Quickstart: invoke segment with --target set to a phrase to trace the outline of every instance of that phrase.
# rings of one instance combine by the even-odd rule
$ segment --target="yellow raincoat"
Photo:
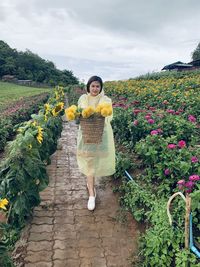
[[[79,168],[80,172],[87,176],[91,176],[98,177],[107,176],[111,175],[115,173],[115,150],[113,134],[112,128],[110,122],[112,119],[112,115],[105,118],[105,123],[102,141],[100,144],[84,144],[83,141],[82,134],[80,126],[79,127],[77,141],[77,161]],[[90,94],[82,94],[78,101],[78,107],[85,108],[89,106],[96,108],[98,104],[103,103],[112,103],[111,99],[104,95],[103,90],[99,95],[95,96],[91,96]]]

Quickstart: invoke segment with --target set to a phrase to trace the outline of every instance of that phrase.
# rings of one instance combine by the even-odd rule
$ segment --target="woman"
[[[110,122],[112,119],[112,115],[105,118],[104,132],[103,133],[102,142],[99,144],[84,144],[82,136],[81,128],[79,127],[77,142],[77,162],[80,170],[83,174],[87,176],[87,186],[89,193],[89,197],[87,206],[89,210],[95,210],[95,200],[96,196],[95,183],[95,177],[107,176],[111,175],[115,173],[115,150],[113,134],[112,128]],[[101,78],[97,76],[92,76],[87,83],[87,94],[83,94],[78,101],[78,107],[85,108],[89,106],[96,108],[98,104],[103,103],[108,103],[112,104],[111,99],[104,95],[103,87],[103,83]]]

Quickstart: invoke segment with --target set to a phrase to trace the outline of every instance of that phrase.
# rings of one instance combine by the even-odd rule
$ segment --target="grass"
[[[38,88],[23,86],[18,85],[10,83],[2,82],[0,82],[0,110],[1,110],[10,105],[11,105],[11,103],[18,101],[24,98],[39,94],[46,92],[50,92],[51,89],[45,88]]]

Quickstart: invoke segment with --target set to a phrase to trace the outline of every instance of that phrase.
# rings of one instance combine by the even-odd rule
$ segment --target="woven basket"
[[[96,117],[82,118],[81,116],[80,120],[80,124],[82,132],[83,140],[84,143],[87,144],[98,144],[102,142],[102,139],[104,127],[105,118],[103,117]]]

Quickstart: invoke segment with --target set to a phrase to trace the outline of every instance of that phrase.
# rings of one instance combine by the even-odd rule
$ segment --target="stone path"
[[[87,204],[88,194],[86,188],[86,184],[85,177],[79,173],[76,161],[76,143],[77,125],[73,123],[64,123],[64,128],[59,143],[60,149],[55,152],[52,156],[52,163],[48,167],[48,171],[50,178],[49,186],[41,193],[42,202],[39,206],[35,208],[33,220],[27,225],[15,251],[15,258],[18,258],[16,266],[35,267],[127,267],[131,266],[132,253],[138,249],[136,243],[138,231],[137,225],[129,214],[120,213],[117,197],[112,190],[112,183],[108,178],[104,179],[96,186],[97,194],[96,209],[92,212],[87,210]]]

